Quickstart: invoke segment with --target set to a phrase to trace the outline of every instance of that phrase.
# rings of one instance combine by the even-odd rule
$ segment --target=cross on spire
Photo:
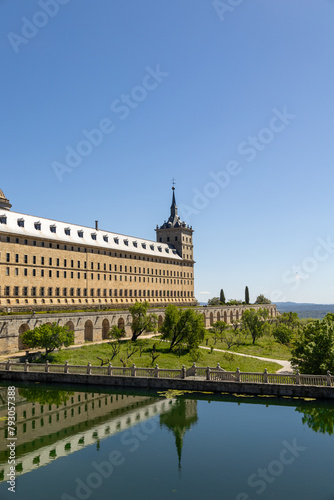
[[[175,190],[175,185],[176,181],[175,183],[176,180],[173,176],[172,181],[172,185],[173,185],[172,189]]]

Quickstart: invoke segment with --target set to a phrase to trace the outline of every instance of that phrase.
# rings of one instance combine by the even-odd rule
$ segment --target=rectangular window
[[[10,262],[10,253],[6,253],[6,262]]]
[[[52,266],[52,259],[50,256],[49,261],[49,265]]]

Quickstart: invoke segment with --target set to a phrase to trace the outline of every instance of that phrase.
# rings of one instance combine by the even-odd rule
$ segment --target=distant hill
[[[309,317],[314,318],[321,319],[329,312],[334,313],[334,304],[322,304],[306,303],[284,302],[276,302],[277,309],[280,313],[287,312],[296,312],[300,318],[305,318]]]

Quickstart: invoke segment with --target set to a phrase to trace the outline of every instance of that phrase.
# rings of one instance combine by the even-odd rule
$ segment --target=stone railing
[[[47,360],[45,364],[24,362],[26,363],[20,363],[9,361],[0,363],[0,371],[47,373],[56,374],[61,373],[73,375],[91,375],[136,377],[151,378],[174,379],[185,379],[189,377],[210,381],[229,382],[239,382],[245,384],[261,383],[270,384],[288,385],[321,386],[334,387],[334,378],[328,370],[327,375],[316,375],[300,374],[298,370],[293,374],[269,374],[266,368],[263,373],[247,372],[241,372],[238,368],[235,372],[223,370],[218,363],[216,368],[204,367],[197,367],[195,363],[187,370],[184,365],[181,369],[160,369],[157,364],[154,368],[136,367],[135,363],[130,367],[115,367],[111,364],[104,366],[94,366],[89,362],[86,366],[78,365],[69,365],[67,361],[64,365],[50,364]]]

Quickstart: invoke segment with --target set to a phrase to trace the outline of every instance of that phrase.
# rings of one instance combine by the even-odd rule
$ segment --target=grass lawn
[[[278,343],[272,337],[264,336],[256,341],[255,345],[253,345],[251,337],[247,338],[245,343],[239,346],[234,345],[228,350],[235,352],[264,357],[275,359],[287,360],[291,360],[291,349],[285,345]],[[215,348],[227,350],[227,345],[217,340],[216,345],[214,342],[214,335],[208,332],[205,336],[204,342],[201,344],[204,345],[212,346]],[[208,339],[208,343],[206,344],[206,339]]]
[[[131,366],[134,362],[137,367],[154,367],[156,363],[161,368],[181,368],[184,364],[188,369],[193,363],[189,355],[186,351],[181,351],[181,356],[176,352],[169,352],[169,344],[155,339],[145,340],[145,345],[141,357],[139,350],[127,360],[127,366]],[[241,371],[263,372],[266,367],[270,373],[274,373],[282,366],[275,363],[248,358],[240,356],[216,352],[212,353],[205,349],[201,349],[201,358],[196,362],[197,366],[205,366],[215,367],[219,361],[222,368],[228,371],[235,371],[238,366]],[[73,365],[87,365],[90,360],[92,365],[100,365],[99,357],[105,360],[110,359],[112,355],[112,344],[108,342],[95,345],[89,344],[76,349],[64,349],[56,353],[50,355],[49,359],[51,363],[64,364],[66,360]],[[122,366],[120,359],[126,357],[126,349],[134,345],[129,341],[123,341],[121,344],[121,351],[111,362],[113,366]],[[150,354],[154,343],[156,346],[156,353],[160,355],[156,359],[152,364],[152,358]]]

